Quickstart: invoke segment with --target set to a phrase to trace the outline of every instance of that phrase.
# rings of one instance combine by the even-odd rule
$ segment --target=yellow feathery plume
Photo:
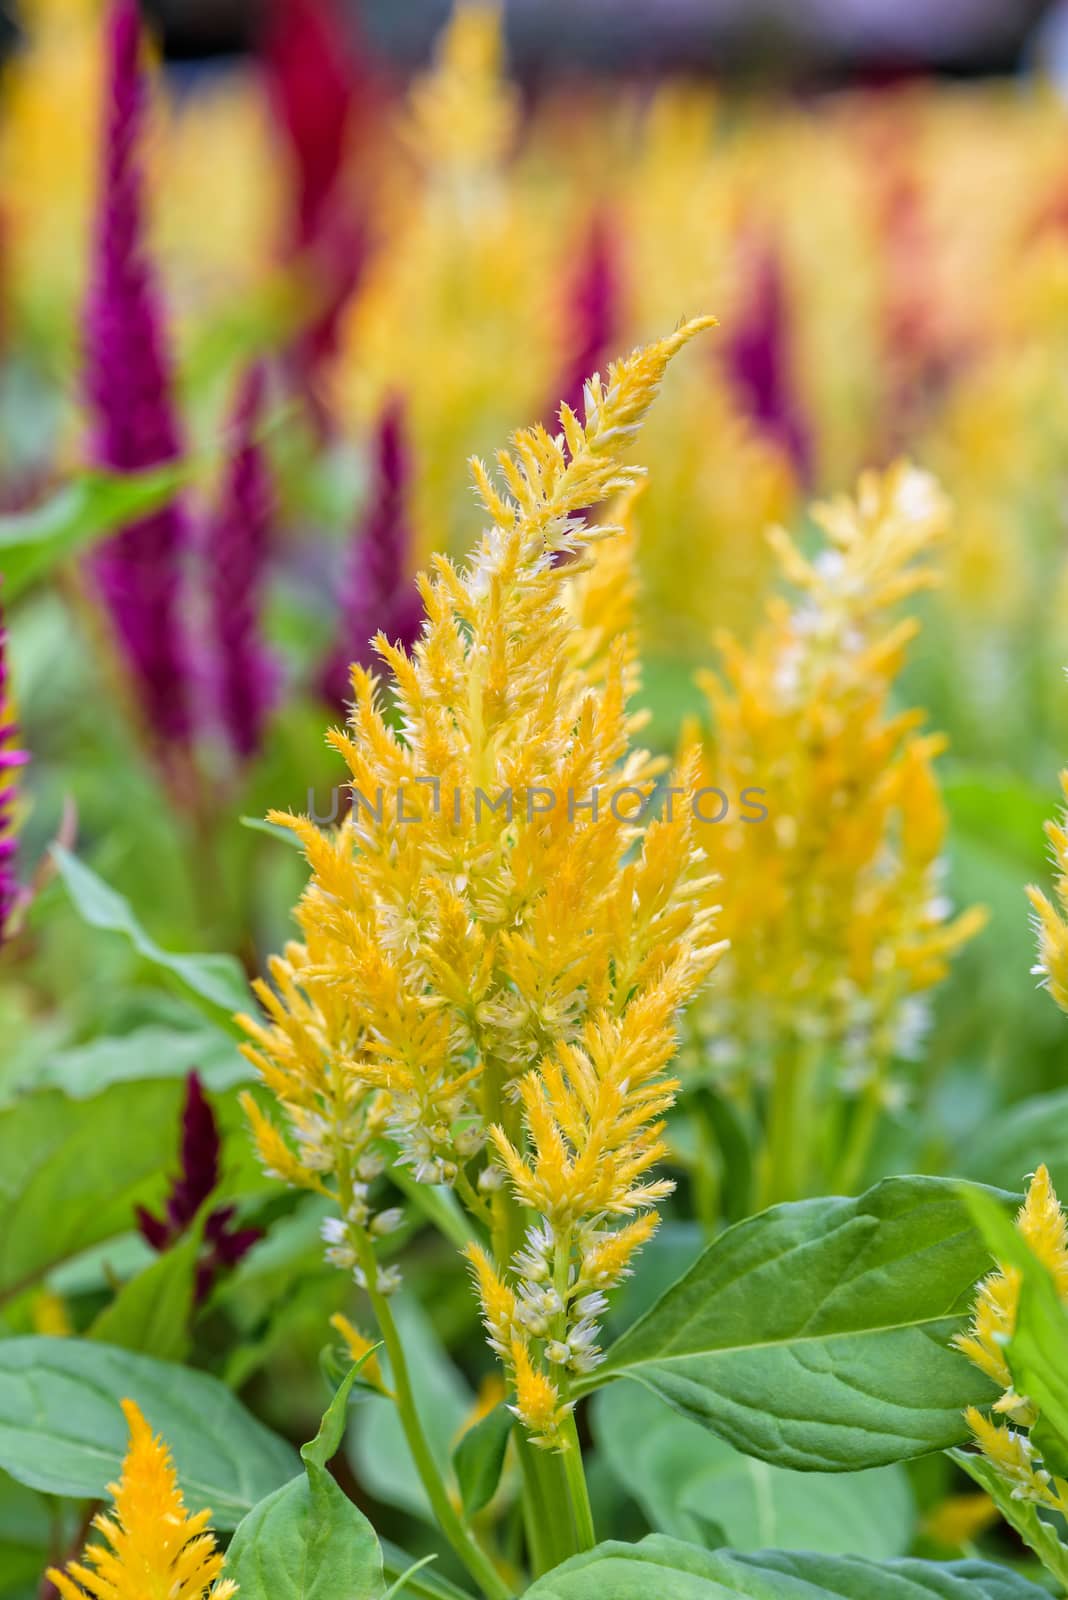
[[[895,1057],[912,1054],[925,1016],[918,996],[944,976],[948,959],[984,922],[979,910],[953,918],[941,884],[945,815],[933,766],[943,741],[918,732],[918,713],[891,711],[891,694],[916,622],[895,620],[890,608],[936,581],[927,559],[948,525],[946,501],[930,476],[902,463],[881,474],[863,474],[855,497],[817,506],[812,515],[824,538],[815,554],[806,556],[783,530],[771,539],[794,596],[771,601],[766,624],[749,649],[728,636],[721,641],[722,669],[702,676],[714,731],[704,748],[701,844],[723,881],[722,932],[732,947],[701,1025],[721,1043],[725,1065],[792,1080],[795,1068],[782,1064],[801,1037],[807,1051],[829,1050],[846,1067],[842,1082],[875,1110],[893,1090],[888,1068]],[[783,1153],[797,1141],[785,1091],[772,1095],[769,1123]],[[766,1198],[786,1198],[805,1186],[805,1175],[769,1173]],[[855,1182],[855,1171],[835,1180]]]
[[[978,1286],[969,1331],[954,1337],[954,1345],[1004,1391],[992,1409],[1009,1420],[1009,1425],[1001,1425],[971,1406],[964,1416],[982,1452],[1013,1487],[1014,1496],[1068,1512],[1068,1486],[1047,1471],[1028,1431],[1039,1418],[1033,1402],[1016,1393],[1004,1352],[1015,1331],[1021,1282],[1019,1268],[1001,1262]],[[1043,1164],[1034,1173],[1014,1225],[1051,1276],[1061,1301],[1068,1306],[1068,1222],[1052,1184],[1047,1168]]]
[[[432,70],[417,80],[411,89],[408,138],[416,155],[432,163],[436,169],[494,167],[511,141],[517,117],[517,94],[504,76],[504,42],[500,7],[485,0],[459,0],[436,46],[436,58]]]
[[[565,1449],[569,1447],[567,1442],[560,1437],[560,1428],[571,1409],[570,1404],[562,1403],[558,1389],[544,1373],[532,1365],[526,1344],[517,1340],[513,1345],[511,1354],[516,1386],[516,1404],[510,1408],[528,1430],[535,1445],[544,1449]]]
[[[327,736],[349,767],[353,807],[341,827],[322,830],[306,818],[276,817],[299,837],[311,874],[296,914],[302,935],[259,990],[267,1020],[243,1019],[248,1053],[281,1106],[298,1147],[289,1179],[335,1192],[343,1216],[324,1225],[330,1260],[364,1273],[369,1206],[364,1166],[384,1130],[417,1182],[451,1185],[493,1231],[502,1260],[471,1252],[491,1344],[513,1376],[515,1343],[565,1406],[567,1375],[595,1365],[602,1291],[618,1279],[649,1230],[627,1226],[671,1189],[650,1175],[663,1150],[661,1121],[675,1094],[665,1071],[675,1048],[674,1017],[716,965],[715,879],[705,871],[688,805],[654,818],[649,802],[659,764],[632,743],[633,646],[607,632],[626,612],[608,601],[607,572],[630,590],[628,564],[601,552],[630,544],[617,526],[587,522],[589,508],[630,493],[642,474],[625,456],[672,357],[712,320],[700,317],[588,380],[581,417],[564,405],[558,431],[522,429],[498,455],[495,479],[478,460],[471,465],[488,524],[463,571],[441,557],[420,584],[427,620],[410,654],[380,637],[374,644],[390,675],[393,709],[387,721],[377,678],[356,666],[349,724]],[[279,1132],[254,1116],[257,1140],[274,1171],[286,1172]],[[535,1214],[526,1242],[511,1233],[509,1184]],[[547,1303],[540,1273],[565,1288]],[[586,1252],[598,1262],[596,1283],[582,1276]]]
[[[1060,822],[1047,821],[1046,832],[1051,846],[1056,873],[1054,884],[1055,905],[1037,886],[1031,885],[1026,890],[1035,914],[1034,919],[1039,949],[1039,962],[1032,971],[1041,978],[1055,1002],[1063,1010],[1068,1012],[1068,831],[1065,819]],[[1068,799],[1068,768],[1060,775],[1063,795]]]
[[[364,1381],[384,1394],[390,1393],[385,1383],[376,1351],[376,1342],[368,1338],[341,1313],[336,1313],[330,1319],[330,1325],[341,1335],[348,1355],[353,1363],[362,1362],[360,1376]]]
[[[238,1592],[236,1583],[219,1577],[225,1561],[209,1528],[210,1510],[188,1515],[167,1447],[152,1431],[136,1404],[128,1398],[121,1403],[131,1434],[120,1481],[108,1487],[114,1502],[113,1514],[99,1513],[92,1524],[106,1542],[87,1545],[83,1562],[70,1562],[65,1573],[50,1568],[46,1575],[64,1600],[217,1600],[227,1600]]]

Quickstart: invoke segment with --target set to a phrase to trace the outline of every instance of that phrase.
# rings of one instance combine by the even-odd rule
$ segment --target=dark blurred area
[[[510,0],[505,8],[510,57],[516,74],[527,81],[572,71],[631,75],[674,72],[832,80],[933,70],[954,76],[1012,72],[1027,58],[1031,42],[1049,14],[1057,10],[1056,0]],[[267,0],[148,0],[146,7],[162,31],[166,52],[173,59],[192,59],[248,49],[262,25]],[[450,8],[447,0],[348,0],[353,24],[372,49],[402,72],[424,62]]]

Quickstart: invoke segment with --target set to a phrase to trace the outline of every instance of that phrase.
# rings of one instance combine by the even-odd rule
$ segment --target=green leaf
[[[381,1552],[372,1526],[326,1470],[343,1437],[350,1390],[360,1367],[354,1366],[336,1392],[315,1439],[301,1450],[306,1472],[258,1504],[238,1526],[227,1557],[227,1572],[238,1584],[243,1600],[381,1600],[385,1587]]]
[[[999,1262],[1015,1267],[1021,1275],[1014,1332],[1004,1351],[1017,1393],[1028,1396],[1038,1410],[1039,1419],[1030,1430],[1031,1439],[1042,1456],[1046,1467],[1060,1477],[1068,1476],[1068,1311],[1061,1301],[1050,1273],[1032,1252],[1022,1234],[982,1190],[964,1190],[964,1197],[991,1251]]]
[[[1063,1585],[1068,1586],[1068,1549],[1059,1539],[1054,1527],[1040,1516],[1036,1504],[1013,1497],[1013,1485],[1001,1475],[990,1461],[980,1454],[955,1450],[949,1452],[954,1461],[989,1495],[1005,1520],[1039,1559],[1043,1566]]]
[[[777,1206],[730,1229],[705,1250],[693,1267],[608,1351],[605,1363],[583,1386],[586,1391],[613,1377],[632,1376],[739,1449],[776,1465],[806,1470],[849,1471],[878,1466],[963,1442],[967,1432],[961,1414],[966,1405],[988,1401],[993,1388],[948,1342],[962,1323],[975,1280],[989,1267],[988,1255],[954,1184],[930,1177],[889,1178],[857,1199],[827,1198]]]
[[[214,1027],[180,1029],[152,1024],[120,1036],[99,1038],[88,1043],[48,1054],[20,1083],[20,1089],[58,1088],[74,1099],[84,1100],[117,1083],[152,1079],[183,1078],[195,1067],[206,1088],[215,1092],[254,1081],[256,1074],[237,1050],[232,1035]]]
[[[253,1417],[224,1385],[209,1375],[116,1348],[79,1339],[34,1337],[0,1341],[0,1467],[28,1486],[51,1494],[93,1499],[106,1497],[107,1485],[118,1477],[129,1438],[119,1400],[132,1397],[171,1450],[187,1505],[193,1510],[210,1507],[215,1527],[231,1529],[264,1497],[291,1478],[299,1465],[292,1449]]]
[[[232,956],[220,954],[175,954],[164,950],[143,929],[127,900],[102,880],[84,863],[56,844],[51,852],[73,903],[82,919],[93,928],[123,934],[146,961],[177,979],[181,985],[201,1002],[206,1002],[216,1022],[221,1012],[228,1026],[233,1012],[249,1009],[251,998],[241,966]]]
[[[499,1404],[465,1433],[453,1453],[453,1466],[460,1489],[464,1515],[471,1516],[481,1510],[492,1500],[499,1484],[514,1417],[506,1405]]]
[[[129,1229],[135,1204],[153,1204],[164,1188],[164,1169],[173,1161],[182,1091],[178,1081],[125,1084],[89,1101],[76,1103],[55,1092],[37,1093],[0,1111],[0,1297],[10,1297],[37,1282],[54,1267],[94,1245]]]
[[[862,1559],[769,1551],[749,1556],[725,1552],[709,1552],[661,1535],[652,1535],[636,1545],[608,1542],[561,1565],[527,1590],[525,1600],[822,1600],[1008,1600],[1049,1600],[1046,1592],[1006,1569],[978,1561],[944,1564],[907,1559],[883,1564]]]
[[[202,1242],[202,1227],[197,1227],[188,1237],[170,1249],[122,1286],[113,1300],[93,1322],[87,1337],[98,1342],[139,1352],[166,1361],[181,1362],[188,1353],[191,1341],[190,1324],[193,1310],[196,1270]]]
[[[54,1535],[48,1504],[41,1496],[0,1471],[0,1596],[37,1594],[42,1572],[48,1561]]]
[[[85,470],[47,502],[26,512],[0,516],[0,566],[5,600],[9,602],[33,583],[45,576],[57,563],[100,538],[164,507],[194,474],[194,468],[189,462],[172,462],[134,475]]]
[[[595,1397],[594,1430],[601,1454],[623,1489],[632,1494],[656,1530],[703,1544],[717,1541],[745,1551],[778,1546],[834,1554],[862,1553],[879,1560],[905,1554],[910,1548],[916,1513],[906,1470],[898,1464],[857,1473],[803,1473],[776,1467],[737,1452],[706,1429],[673,1411],[654,1395],[629,1385],[613,1385]]]
[[[1056,1187],[1068,1191],[1068,1089],[1034,1096],[990,1118],[969,1140],[953,1170],[966,1178],[1012,1191],[1043,1161],[1048,1167]]]

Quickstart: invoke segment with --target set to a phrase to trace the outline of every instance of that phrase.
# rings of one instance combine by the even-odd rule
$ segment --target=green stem
[[[574,1414],[570,1412],[561,1429],[567,1447],[558,1458],[562,1460],[577,1544],[580,1551],[591,1549],[597,1543],[592,1511],[584,1469],[581,1445],[579,1441]]]
[[[354,1228],[353,1235],[367,1284],[367,1291],[389,1360],[394,1398],[402,1426],[414,1463],[439,1525],[456,1554],[490,1600],[510,1600],[511,1591],[465,1527],[450,1498],[420,1422],[404,1350],[388,1301],[376,1287],[377,1263],[371,1241],[363,1230]]]
[[[569,1528],[554,1512],[558,1511],[546,1481],[548,1460],[544,1453],[533,1446],[521,1425],[513,1431],[524,1484],[523,1507],[528,1559],[535,1579],[552,1570],[574,1553],[568,1536]]]
[[[831,1193],[847,1195],[852,1194],[863,1175],[878,1124],[882,1103],[882,1071],[878,1068],[868,1080],[852,1121],[845,1149],[835,1172]]]

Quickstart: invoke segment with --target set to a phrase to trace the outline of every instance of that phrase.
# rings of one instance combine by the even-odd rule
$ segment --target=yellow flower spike
[[[564,1449],[569,1446],[560,1437],[560,1428],[572,1409],[571,1403],[561,1403],[559,1391],[551,1380],[541,1371],[533,1366],[526,1345],[517,1339],[511,1347],[511,1361],[515,1376],[516,1392],[516,1404],[510,1408],[529,1431],[532,1443],[543,1449]]]
[[[915,998],[945,974],[947,958],[982,926],[981,912],[952,919],[940,880],[945,814],[932,764],[943,742],[919,731],[917,713],[891,714],[891,694],[915,621],[895,621],[888,609],[936,581],[928,559],[946,533],[947,502],[930,476],[903,463],[861,477],[855,495],[813,508],[823,545],[809,557],[780,529],[770,539],[795,596],[770,603],[766,623],[750,647],[723,640],[721,672],[702,676],[715,733],[706,742],[700,784],[728,797],[728,815],[700,830],[700,840],[723,882],[721,927],[732,951],[699,1025],[731,1051],[740,1071],[759,1063],[772,1074],[786,1041],[801,1036],[815,1046],[838,1048],[853,1086],[881,1094],[879,1080],[896,1054],[910,1054],[923,1013]],[[778,1119],[782,1143],[795,1136],[788,1116]]]
[[[128,1399],[121,1402],[131,1435],[120,1481],[108,1487],[114,1502],[113,1514],[98,1514],[92,1523],[106,1542],[87,1545],[83,1562],[70,1562],[66,1573],[51,1568],[46,1575],[64,1600],[206,1600],[228,1600],[237,1593],[237,1584],[219,1577],[225,1561],[209,1528],[210,1511],[188,1514],[167,1447],[152,1431],[136,1404]]]
[[[991,1409],[1009,1422],[1003,1426],[972,1406],[964,1416],[983,1453],[1013,1486],[1013,1495],[1068,1512],[1062,1497],[1063,1485],[1045,1469],[1028,1431],[1039,1418],[1032,1401],[1016,1393],[1004,1352],[1015,1330],[1021,1280],[1019,1269],[1002,1263],[978,1285],[970,1328],[953,1339],[957,1348],[1005,1391]],[[1043,1165],[1034,1174],[1014,1223],[1027,1244],[1050,1273],[1060,1299],[1068,1305],[1068,1221],[1058,1199],[1047,1168]]]
[[[68,1337],[74,1332],[67,1303],[62,1295],[54,1290],[43,1288],[34,1295],[31,1304],[31,1313],[34,1332],[41,1335],[56,1337]]]
[[[336,1313],[330,1319],[330,1324],[341,1336],[347,1353],[353,1363],[363,1361],[360,1373],[361,1379],[387,1396],[391,1393],[385,1383],[376,1350],[376,1342],[368,1338],[341,1313]]]

